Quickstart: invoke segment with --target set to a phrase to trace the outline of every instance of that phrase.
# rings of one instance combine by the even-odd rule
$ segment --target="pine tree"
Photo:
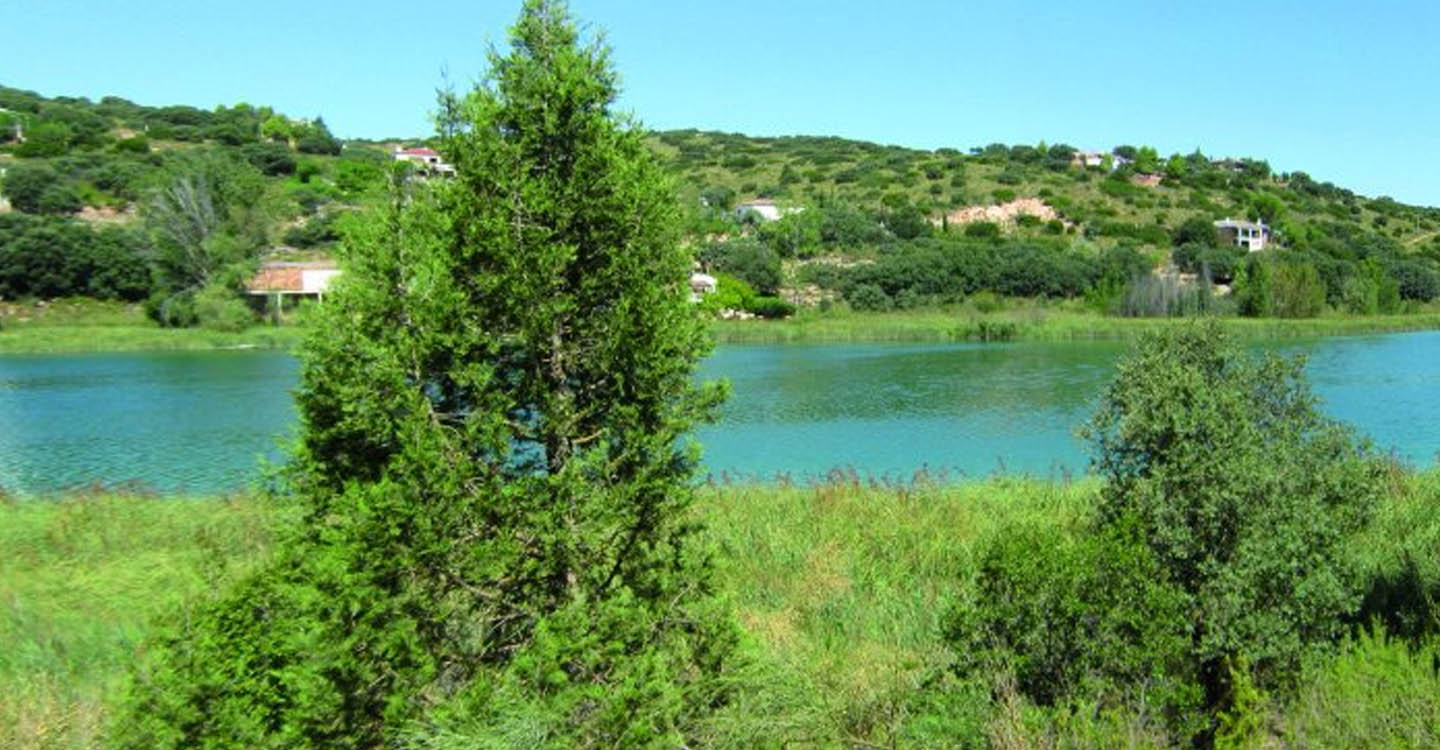
[[[640,133],[611,110],[618,89],[605,47],[583,41],[563,2],[527,0],[505,56],[492,52],[490,79],[465,96],[442,96],[442,149],[458,176],[403,185],[388,210],[348,236],[344,276],[304,345],[298,403],[303,425],[287,483],[304,521],[271,564],[195,612],[156,648],[135,682],[122,746],[372,747],[430,735],[479,734],[503,742],[628,746],[680,744],[723,699],[736,635],[709,589],[707,569],[687,517],[697,453],[682,437],[724,394],[694,386],[692,373],[707,344],[702,323],[685,299],[689,259],[679,245],[673,196]]]

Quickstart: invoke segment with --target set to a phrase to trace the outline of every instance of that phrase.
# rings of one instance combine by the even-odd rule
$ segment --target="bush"
[[[713,315],[725,310],[748,310],[758,296],[753,288],[743,280],[718,272],[715,276],[717,282],[716,291],[704,296],[700,303],[700,309]]]
[[[998,239],[1001,235],[1001,229],[998,223],[985,221],[979,221],[966,224],[963,231],[963,235],[970,238],[985,239]]]
[[[796,306],[786,301],[775,297],[760,296],[753,299],[746,309],[750,312],[760,317],[769,319],[782,318],[792,315],[796,312]]]
[[[138,154],[148,154],[150,151],[150,143],[148,138],[142,134],[132,137],[118,140],[114,145],[114,150],[118,152]]]
[[[333,215],[329,214],[317,215],[302,223],[287,230],[283,237],[283,242],[288,245],[299,248],[310,248],[339,241],[339,234],[335,228]]]
[[[1175,248],[1172,252],[1172,258],[1177,268],[1187,273],[1199,274],[1208,270],[1211,280],[1221,283],[1227,283],[1234,279],[1236,269],[1245,259],[1248,253],[1245,249],[1236,247],[1222,247],[1211,245],[1188,242]]]
[[[200,326],[209,330],[224,332],[241,332],[255,323],[254,313],[237,295],[235,291],[218,284],[204,288],[195,295],[193,304],[194,316]]]
[[[0,216],[0,298],[88,296],[103,299],[139,300],[149,294],[151,279],[149,269],[144,259],[144,242],[131,231],[114,228],[95,230],[86,225],[66,220],[13,214]]]
[[[1398,285],[1399,294],[1402,299],[1428,302],[1440,297],[1440,275],[1430,263],[1417,260],[1398,260],[1390,263],[1387,270]]]
[[[997,203],[1007,203],[1015,200],[1017,194],[1015,190],[1006,188],[993,190],[992,195]]]
[[[10,167],[6,172],[0,185],[5,196],[16,210],[33,214],[67,214],[77,212],[83,206],[63,176],[49,166],[22,164]]]
[[[981,679],[1013,673],[1018,691],[1042,707],[1085,701],[1164,717],[1167,725],[1183,737],[1199,728],[1196,713],[1204,696],[1188,654],[1192,635],[1182,592],[1167,584],[1163,570],[1144,543],[1129,529],[1119,527],[1070,538],[1054,527],[1022,526],[1001,529],[981,557],[972,596],[951,611],[945,637],[956,657],[956,670],[962,678]]]
[[[1259,688],[1292,687],[1305,656],[1332,645],[1345,631],[1345,619],[1361,604],[1361,591],[1343,549],[1346,540],[1365,526],[1382,492],[1388,467],[1347,429],[1321,415],[1304,379],[1301,359],[1251,359],[1228,340],[1214,323],[1205,323],[1148,335],[1121,364],[1096,413],[1081,433],[1092,443],[1095,469],[1104,482],[1096,521],[1100,529],[1133,528],[1158,563],[1164,580],[1181,591],[1194,637],[1188,650],[1211,711],[1225,710],[1231,697],[1232,669],[1241,665]]]
[[[291,151],[285,146],[274,143],[252,143],[243,147],[240,151],[241,156],[264,175],[273,176],[292,174],[297,170],[297,163]]]
[[[852,308],[863,311],[882,311],[892,309],[893,301],[888,293],[878,285],[866,283],[855,286],[846,293],[845,298]]]
[[[708,244],[699,253],[699,260],[709,269],[728,274],[743,280],[761,294],[772,295],[777,291],[782,280],[780,255],[772,248],[757,240],[746,238],[741,238]]]

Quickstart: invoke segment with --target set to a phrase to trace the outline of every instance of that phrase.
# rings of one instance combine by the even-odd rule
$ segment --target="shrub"
[[[1166,582],[1164,572],[1145,544],[1129,529],[1121,527],[1071,538],[1052,527],[1018,525],[999,531],[980,559],[972,595],[951,612],[945,636],[956,657],[956,670],[962,677],[974,679],[1013,673],[1018,691],[1042,707],[1087,700],[1165,718],[1183,736],[1199,728],[1195,713],[1204,697],[1188,653],[1192,637],[1184,594]]]
[[[297,163],[292,153],[286,146],[275,143],[253,143],[245,146],[240,150],[241,156],[264,175],[271,176],[294,174],[297,169]]]
[[[772,295],[777,291],[782,280],[780,254],[764,243],[750,238],[740,238],[709,244],[700,250],[699,259],[709,269],[725,273],[741,279],[762,294]]]
[[[863,311],[882,311],[892,309],[893,301],[888,293],[878,285],[865,283],[855,286],[846,293],[845,298],[852,308]]]
[[[1346,617],[1358,608],[1362,595],[1343,551],[1345,540],[1365,526],[1380,496],[1387,471],[1384,463],[1347,429],[1321,415],[1304,379],[1301,359],[1252,359],[1228,340],[1214,323],[1205,323],[1148,335],[1121,364],[1094,417],[1081,432],[1092,444],[1095,469],[1104,482],[1097,520],[1100,528],[1133,528],[1160,566],[1164,580],[1182,592],[1193,638],[1188,649],[1211,710],[1223,710],[1230,698],[1232,667],[1244,664],[1262,689],[1293,685],[1303,657],[1331,644],[1344,633]]]
[[[1417,260],[1398,260],[1390,263],[1387,270],[1398,285],[1399,294],[1402,299],[1428,302],[1440,297],[1440,275],[1430,263]]]
[[[998,223],[985,221],[978,221],[966,224],[962,234],[967,237],[981,239],[998,239],[1001,235],[1001,229]]]
[[[61,219],[0,214],[0,297],[14,298],[31,296],[45,298],[83,295],[104,299],[140,300],[148,294],[151,281],[150,272],[144,259],[144,243],[132,232],[119,228],[92,229],[86,225]]]
[[[207,287],[195,294],[193,306],[195,319],[200,326],[209,330],[224,332],[241,332],[255,323],[253,311],[237,296],[235,291],[224,286],[216,284]]]
[[[340,237],[336,229],[333,215],[327,214],[317,215],[302,223],[288,229],[283,236],[284,243],[297,248],[310,248],[338,241]]]
[[[1434,699],[1440,692],[1440,675],[1435,668],[1440,662],[1440,645],[1432,641],[1413,648],[1379,628],[1364,631],[1339,654],[1308,666],[1300,693],[1291,701],[1277,732],[1288,746],[1330,748],[1381,747],[1440,747],[1440,703]]]
[[[706,295],[700,302],[700,309],[708,313],[715,314],[725,310],[747,310],[758,295],[750,285],[741,279],[718,272],[715,276],[717,282],[716,291]]]
[[[49,166],[21,164],[10,167],[6,172],[0,185],[6,198],[16,210],[33,214],[67,214],[77,212],[83,206],[63,176]]]
[[[746,309],[750,312],[762,318],[783,318],[794,314],[796,310],[795,305],[776,297],[759,296],[754,298],[749,304]]]
[[[1015,200],[1017,195],[1015,190],[1006,188],[993,190],[992,195],[997,203],[1007,203]]]
[[[114,145],[114,150],[118,152],[140,154],[148,154],[150,151],[150,143],[148,138],[142,134],[132,137],[118,140]]]

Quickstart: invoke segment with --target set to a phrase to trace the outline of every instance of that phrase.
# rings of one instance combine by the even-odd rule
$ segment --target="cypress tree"
[[[349,232],[343,277],[304,344],[298,402],[302,427],[284,486],[302,520],[271,563],[192,612],[156,643],[138,674],[119,736],[121,746],[373,747],[457,733],[493,741],[586,746],[678,745],[697,733],[706,713],[721,705],[736,633],[710,591],[706,564],[687,519],[697,450],[681,440],[723,397],[720,389],[695,387],[691,372],[708,345],[701,320],[686,302],[689,259],[679,244],[673,194],[635,127],[612,111],[618,85],[603,44],[584,41],[563,2],[527,0],[504,57],[492,50],[490,77],[468,94],[441,96],[441,149],[458,176],[400,184],[389,207]]]

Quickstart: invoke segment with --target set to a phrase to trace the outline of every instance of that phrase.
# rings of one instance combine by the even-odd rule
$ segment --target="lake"
[[[723,346],[701,367],[701,378],[729,378],[734,391],[718,422],[697,431],[705,450],[705,473],[771,480],[781,476],[800,482],[839,468],[866,476],[908,480],[920,469],[941,477],[983,476],[999,472],[1055,477],[1084,472],[1088,458],[1073,429],[1088,417],[1125,343],[1053,343],[906,345],[899,344]],[[211,493],[243,489],[260,477],[259,460],[279,457],[279,442],[292,433],[295,417],[289,394],[297,379],[297,362],[286,353],[251,351],[0,356],[0,489],[28,494],[91,484],[133,482],[168,493]],[[1313,340],[1274,346],[1309,355],[1308,375],[1327,413],[1348,422],[1415,466],[1429,466],[1440,449],[1440,331]]]

